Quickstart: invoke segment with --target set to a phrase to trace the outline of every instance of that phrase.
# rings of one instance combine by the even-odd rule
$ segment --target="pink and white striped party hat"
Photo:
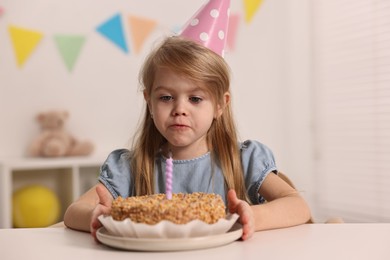
[[[227,38],[230,9],[230,0],[210,0],[205,5],[201,7],[187,23],[179,34],[184,37],[198,42],[223,57]]]

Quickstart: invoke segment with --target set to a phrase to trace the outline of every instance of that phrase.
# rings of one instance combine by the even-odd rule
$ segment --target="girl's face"
[[[212,97],[193,82],[184,77],[183,75],[177,74],[167,68],[159,68],[155,76],[155,79],[150,96],[144,93],[147,102],[156,127],[159,131],[167,140],[175,159],[189,159],[205,154],[208,149],[206,141],[206,135],[214,119],[222,113],[222,109],[218,106],[217,109],[214,105]]]

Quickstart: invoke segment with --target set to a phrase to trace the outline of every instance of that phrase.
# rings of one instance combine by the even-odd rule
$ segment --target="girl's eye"
[[[173,99],[172,96],[161,96],[159,99],[162,101],[167,102]]]
[[[190,101],[193,103],[197,103],[196,104],[201,102],[202,100],[202,98],[198,97],[190,97]]]

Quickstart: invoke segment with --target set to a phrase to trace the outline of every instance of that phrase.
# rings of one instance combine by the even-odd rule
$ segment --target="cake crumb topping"
[[[212,193],[193,192],[188,194],[180,193],[176,193],[172,195],[172,199],[168,200],[164,194],[158,194],[139,196],[124,198],[120,196],[114,200],[112,204],[111,215],[114,220],[120,221],[130,217],[132,222],[151,224],[155,224],[163,220],[167,220],[177,224],[185,224],[193,220],[198,219],[206,223],[211,224],[215,223],[221,218],[226,218],[226,207],[220,195]]]

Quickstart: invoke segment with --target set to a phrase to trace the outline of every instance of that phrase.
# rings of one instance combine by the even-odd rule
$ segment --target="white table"
[[[263,260],[280,259],[289,260],[294,259],[301,260],[305,259],[354,260],[362,259],[367,260],[390,259],[390,223],[382,223],[380,224],[309,224],[290,228],[258,232],[248,241],[237,241],[220,247],[188,251],[168,252],[140,252],[117,250],[95,242],[89,234],[64,228],[14,229],[0,229],[0,259],[5,260],[35,259],[50,260],[73,259],[86,259],[103,260],[113,259],[117,260],[124,259],[161,260],[165,259],[174,260],[205,260],[209,259],[222,260],[235,260],[258,259]]]

